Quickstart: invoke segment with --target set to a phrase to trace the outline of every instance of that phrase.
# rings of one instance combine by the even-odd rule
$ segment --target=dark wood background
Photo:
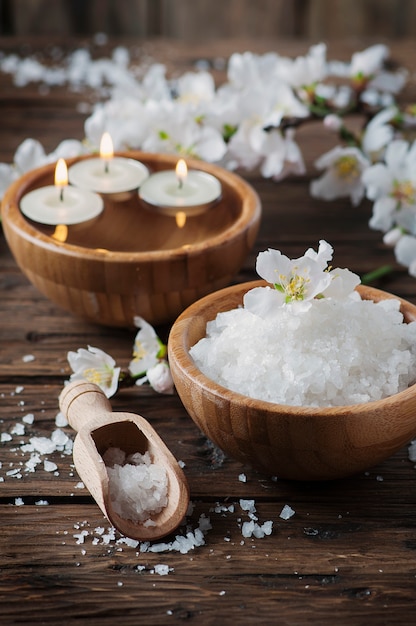
[[[193,41],[204,39],[244,36],[255,37],[283,37],[329,38],[373,36],[397,38],[416,35],[416,0],[171,0],[0,0],[0,33],[21,35],[48,34],[91,34],[99,31],[114,35],[129,35],[142,37],[157,36],[170,37]]]

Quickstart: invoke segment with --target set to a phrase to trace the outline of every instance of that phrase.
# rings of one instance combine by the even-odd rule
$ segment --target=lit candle
[[[113,145],[110,134],[105,132],[101,138],[100,147],[100,156],[81,160],[73,164],[69,169],[69,181],[74,185],[81,188],[90,190],[98,193],[116,195],[137,190],[145,179],[149,177],[149,170],[144,164],[136,160],[118,156],[114,156]],[[122,195],[119,199],[123,199]]]
[[[221,195],[221,185],[217,177],[200,170],[188,170],[184,160],[180,159],[176,166],[176,170],[164,170],[151,175],[142,185],[139,191],[139,196],[145,204],[163,213],[174,216],[179,212],[184,212],[186,216],[196,215],[205,211],[216,203]]]
[[[59,159],[55,169],[55,184],[38,188],[27,193],[20,201],[20,210],[27,217],[37,222],[48,225],[69,225],[84,222],[94,218],[103,211],[103,202],[100,196],[92,192],[73,187],[68,185],[68,171],[64,159]]]

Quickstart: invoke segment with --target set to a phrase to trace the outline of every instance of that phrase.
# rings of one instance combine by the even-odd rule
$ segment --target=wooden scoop
[[[74,442],[73,457],[78,474],[111,524],[124,535],[140,541],[159,539],[175,530],[184,518],[189,504],[189,490],[186,479],[175,458],[155,431],[142,416],[123,412],[112,412],[111,404],[98,386],[84,381],[75,381],[67,385],[60,394],[59,402],[61,410],[71,426],[78,431]],[[123,518],[113,509],[109,494],[109,478],[102,455],[110,448],[119,448],[129,455],[136,452],[143,454],[148,451],[154,463],[164,467],[168,478],[168,502],[161,512],[150,517],[155,524],[147,526],[142,523]]]

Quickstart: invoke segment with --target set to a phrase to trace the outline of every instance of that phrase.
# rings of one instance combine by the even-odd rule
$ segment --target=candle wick
[[[60,202],[63,202],[64,198],[64,187],[62,186],[60,190],[60,197],[59,195]]]
[[[109,160],[105,160],[104,167],[104,171],[107,175],[109,172]]]
[[[182,189],[183,185],[183,180],[182,178],[178,178],[178,188],[181,189]]]

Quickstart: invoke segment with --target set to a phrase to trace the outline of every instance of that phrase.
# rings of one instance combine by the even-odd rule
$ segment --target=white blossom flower
[[[383,163],[377,163],[368,168],[363,174],[362,178],[366,189],[367,198],[375,201],[373,207],[373,214],[369,223],[372,228],[386,232],[395,224],[408,228],[413,220],[416,209],[416,142],[411,146],[405,140],[394,140],[387,146]]]
[[[134,319],[135,326],[139,328],[134,341],[133,352],[133,358],[130,362],[128,370],[132,376],[144,376],[148,370],[155,366],[159,361],[159,356],[164,347],[152,326],[141,317],[137,316]]]
[[[294,59],[286,58],[280,58],[277,69],[278,75],[290,85],[295,88],[304,87],[308,87],[325,79],[327,75],[327,67],[326,54],[327,48],[324,42],[311,47],[305,56],[299,56]]]
[[[383,156],[380,154],[392,140],[394,136],[394,129],[390,123],[398,113],[397,107],[393,106],[382,110],[372,118],[365,128],[361,141],[361,145],[364,152],[369,159],[374,161]]]
[[[401,237],[397,243],[395,247],[395,255],[397,262],[407,267],[411,276],[416,277],[416,237],[406,234]]]
[[[397,226],[386,232],[383,236],[383,243],[388,246],[393,247],[395,246],[404,234],[403,229]]]
[[[190,116],[186,106],[172,102],[160,107],[158,114],[152,119],[147,134],[142,143],[142,149],[146,151],[179,154],[200,158],[210,162],[222,159],[227,149],[222,135],[217,129],[210,127]]]
[[[355,52],[352,56],[349,71],[351,77],[372,77],[382,69],[384,61],[385,61],[389,54],[389,50],[387,46],[383,44],[376,44],[371,46],[360,52]]]
[[[116,366],[114,359],[103,351],[88,345],[88,349],[80,348],[76,352],[70,351],[67,356],[69,364],[73,371],[73,373],[70,378],[71,381],[80,380],[85,380],[99,386],[109,399],[117,390],[120,372],[120,368]]]
[[[292,260],[287,257],[277,250],[269,249],[258,254],[256,266],[257,273],[274,287],[257,287],[246,293],[244,299],[244,307],[252,313],[264,317],[271,316],[276,308],[286,305],[292,306],[295,312],[306,312],[312,305],[312,301],[325,297],[336,299],[344,299],[351,296],[360,281],[359,277],[348,270],[339,268],[332,270],[327,266],[332,257],[333,249],[326,241],[321,240],[317,252],[310,247],[302,257]]]
[[[258,315],[269,315],[276,306],[297,303],[297,310],[307,310],[312,299],[325,291],[331,281],[329,274],[322,269],[322,258],[318,255],[313,256],[310,252],[302,257],[292,260],[277,250],[269,249],[258,254],[256,265],[256,271],[262,278],[272,285],[274,289],[260,287],[249,291],[245,296],[244,301],[245,308]]]
[[[33,169],[41,166],[47,163],[47,156],[43,147],[39,141],[29,138],[23,141],[18,147],[14,155],[14,163],[20,175],[25,173]]]
[[[311,182],[310,191],[313,197],[331,200],[341,197],[349,197],[354,205],[358,205],[365,193],[365,189],[362,179],[363,172],[369,167],[370,163],[363,153],[357,148],[353,147],[344,147],[337,146],[320,157],[315,163],[317,169],[326,169],[325,173],[318,179]]]
[[[213,77],[209,72],[186,72],[175,81],[175,86],[177,93],[177,97],[180,102],[197,108],[201,104],[211,103],[215,97],[215,83]]]

